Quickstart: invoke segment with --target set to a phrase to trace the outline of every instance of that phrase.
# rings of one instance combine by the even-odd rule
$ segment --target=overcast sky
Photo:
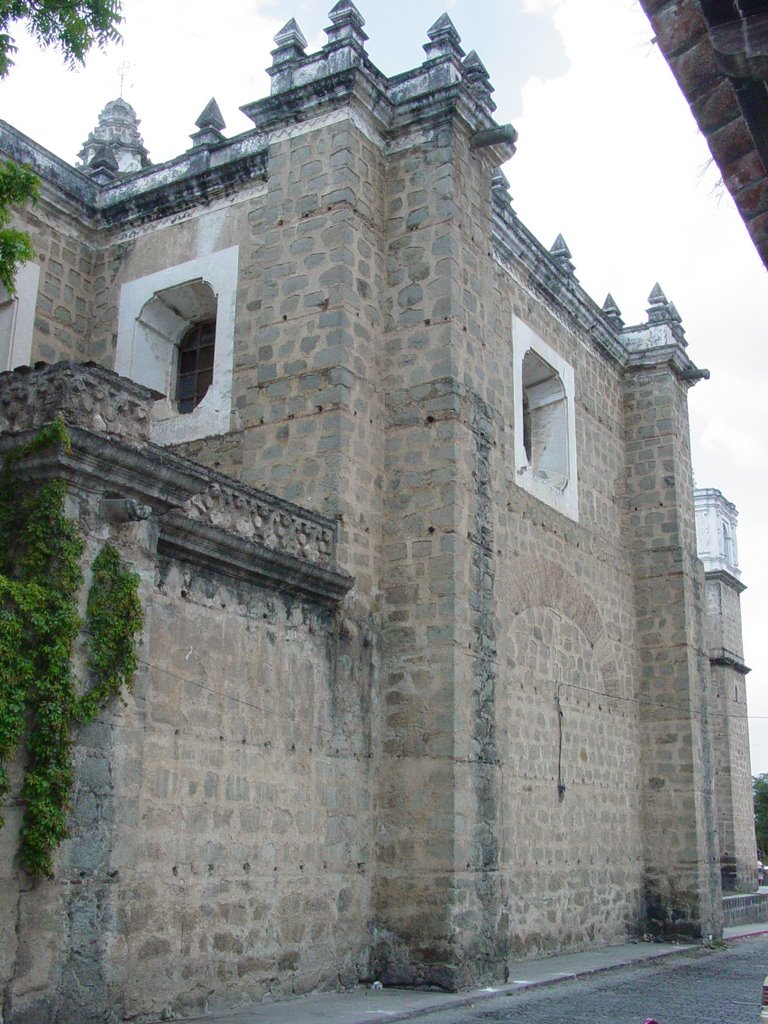
[[[548,248],[561,231],[571,250],[580,282],[600,305],[610,290],[628,323],[644,321],[647,297],[657,279],[682,315],[692,359],[713,374],[689,392],[696,484],[720,489],[740,509],[739,542],[742,577],[748,588],[742,597],[751,725],[753,773],[768,772],[768,642],[768,546],[762,533],[766,503],[765,447],[768,434],[767,277],[687,106],[652,38],[652,31],[635,0],[357,0],[369,33],[368,54],[388,76],[421,63],[427,30],[446,8],[462,37],[465,50],[476,49],[496,86],[497,120],[513,122],[519,133],[517,154],[505,167],[516,213]],[[161,162],[188,148],[194,122],[212,95],[218,100],[230,136],[250,127],[238,106],[266,95],[273,35],[295,15],[313,51],[324,42],[331,0],[124,0],[124,46],[91,56],[84,71],[69,72],[55,53],[41,53],[20,33],[16,68],[0,87],[0,116],[71,163],[106,102],[120,94],[120,64],[130,62],[122,94],[136,109],[152,161]]]

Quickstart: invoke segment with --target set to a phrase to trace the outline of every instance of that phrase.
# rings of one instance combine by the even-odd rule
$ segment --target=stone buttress
[[[705,374],[689,364],[679,315],[657,284],[649,297],[648,325],[623,330],[631,361],[625,374],[628,543],[632,550],[637,614],[639,673],[638,687],[643,797],[643,844],[645,863],[645,909],[648,931],[669,934],[718,935],[723,927],[715,812],[715,760],[710,712],[712,701],[706,637],[704,580],[697,554],[686,390]]]

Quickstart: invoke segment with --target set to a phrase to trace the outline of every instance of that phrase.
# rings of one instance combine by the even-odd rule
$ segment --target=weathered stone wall
[[[73,839],[62,849],[62,886],[44,884],[14,903],[16,878],[6,884],[19,947],[4,969],[15,1019],[38,1012],[49,992],[65,1015],[87,987],[94,1013],[137,1016],[352,983],[370,973],[386,982],[456,987],[504,978],[515,958],[621,940],[640,931],[720,933],[711,701],[702,573],[695,552],[686,388],[696,377],[674,307],[655,288],[647,324],[628,329],[584,294],[565,255],[546,252],[517,220],[496,169],[512,153],[513,131],[494,127],[487,75],[475,55],[465,57],[447,17],[431,28],[423,68],[388,81],[365,60],[361,21],[351,3],[334,7],[329,47],[309,57],[291,24],[277,37],[272,96],[245,107],[257,131],[109,187],[101,194],[90,273],[88,358],[123,367],[118,330],[121,290],[189,262],[194,280],[224,252],[234,254],[232,396],[218,433],[183,432],[194,417],[177,416],[170,449],[152,446],[148,393],[140,428],[122,429],[136,395],[105,417],[88,401],[117,387],[96,370],[77,396],[81,473],[63,461],[91,537],[113,533],[142,570],[148,628],[133,697],[93,727],[82,750]],[[558,376],[567,480],[540,470],[525,451],[526,398],[521,381],[525,350]],[[96,497],[112,478],[117,494],[149,505],[149,520],[107,529]],[[45,371],[33,404],[55,413],[70,382],[50,388]],[[1,426],[14,431],[31,427],[17,395]],[[729,604],[728,630],[740,629]]]
[[[768,906],[768,893],[752,893],[748,895],[726,895],[723,900],[724,918],[725,927],[736,927],[747,924],[758,924],[764,922]]]
[[[93,344],[93,288],[95,253],[95,235],[70,207],[44,185],[40,202],[37,206],[14,214],[14,225],[29,233],[36,255],[34,261],[41,268],[35,313],[31,363],[41,360],[53,362],[63,359],[93,359],[106,362],[107,354],[103,347]]]
[[[112,968],[120,976],[124,1016],[196,1009],[226,997],[228,1003],[286,996],[319,988],[354,984],[368,973],[366,930],[370,863],[370,806],[369,751],[364,723],[369,697],[364,689],[350,694],[351,679],[337,665],[333,615],[203,574],[163,561],[158,567],[158,588],[152,603],[152,638],[143,651],[148,663],[146,695],[140,695],[140,758],[131,744],[118,767],[118,801],[134,813],[119,819],[112,860],[122,879],[116,902],[118,930]]]
[[[417,125],[405,129],[400,144],[387,161],[386,228],[387,260],[384,383],[387,407],[386,434],[382,689],[383,717],[376,912],[379,925],[377,959],[382,976],[394,982],[426,981],[455,987],[474,973],[474,950],[464,946],[464,933],[454,949],[458,889],[461,884],[459,817],[463,801],[460,757],[465,724],[462,718],[457,639],[458,617],[462,611],[460,575],[467,542],[459,521],[465,497],[461,463],[468,404],[457,374],[457,336],[465,319],[458,309],[457,280],[460,270],[457,190],[460,186],[460,149],[454,124],[420,129]]]
[[[86,536],[85,568],[107,538],[140,574],[145,626],[134,690],[78,736],[70,835],[57,854],[53,879],[29,881],[13,867],[22,807],[17,797],[22,764],[16,766],[3,843],[1,982],[4,1020],[14,1024],[154,1019],[164,1014],[352,984],[369,976],[372,782],[371,769],[372,638],[369,624],[338,613],[333,604],[352,581],[333,569],[327,521],[241,489],[230,504],[218,497],[224,481],[141,442],[147,393],[135,388],[131,445],[103,442],[77,425],[92,418],[94,395],[102,417],[125,396],[98,370],[81,375],[75,367],[5,377],[5,413],[20,399],[17,381],[47,380],[51,402],[69,408],[74,453],[52,451],[37,457],[31,473],[58,473],[70,482],[68,510]],[[127,466],[131,503],[122,519],[103,503],[105,493],[114,501]],[[251,508],[274,520],[263,542],[252,539]],[[184,495],[193,496],[185,512],[167,510]],[[275,558],[279,567],[271,585],[267,574]]]
[[[332,615],[162,561],[157,567],[156,590],[144,607],[150,624],[142,650],[142,672],[125,707],[110,708],[79,740],[71,838],[63,845],[55,876],[16,896],[17,876],[7,877],[3,916],[9,927],[2,971],[8,994],[5,1021],[76,1022],[150,1018],[242,1001],[284,997],[318,988],[352,985],[369,976],[367,922],[370,878],[370,763],[364,723],[369,697],[365,690],[350,693],[351,679],[337,663]],[[13,815],[3,834],[9,867],[18,833]],[[124,552],[135,563],[133,544]]]
[[[387,515],[385,519],[384,750],[388,788],[382,799],[379,956],[391,980],[427,979],[456,985],[502,975],[507,957],[616,940],[638,916],[641,897],[637,716],[634,700],[634,616],[632,583],[618,504],[624,473],[620,376],[580,331],[521,284],[517,265],[502,269],[490,254],[490,165],[472,154],[457,126],[405,141],[389,162],[392,315],[388,335]],[[512,316],[519,316],[576,368],[580,519],[574,524],[522,491],[515,483]],[[564,713],[564,800],[558,796],[558,693]],[[420,871],[402,872],[409,861]]]
[[[508,325],[516,314],[574,369],[578,471],[578,521],[572,522],[515,486],[512,383],[508,376],[501,417],[505,428],[498,450],[499,529],[497,542],[499,610],[499,731],[506,741],[504,789],[505,889],[509,903],[510,937],[514,953],[530,954],[549,947],[555,933],[566,949],[615,940],[636,929],[641,900],[641,843],[635,617],[630,562],[622,526],[626,465],[622,431],[621,379],[614,367],[595,351],[588,337],[547,303],[525,293],[510,271],[498,273],[499,321]],[[498,363],[509,365],[509,336],[499,338]]]
[[[667,366],[643,367],[625,378],[628,523],[632,536],[640,669],[639,696],[642,750],[642,826],[646,887],[646,909],[649,929],[717,935],[722,925],[719,884],[714,869],[720,862],[714,818],[714,759],[710,721],[707,712],[711,704],[709,670],[704,629],[704,579],[696,549],[685,386]]]
[[[707,573],[706,586],[706,604],[708,616],[708,638],[713,652],[725,650],[740,659],[744,657],[743,645],[740,595],[743,591],[744,585],[733,579],[722,578],[727,574],[721,573],[716,575]]]

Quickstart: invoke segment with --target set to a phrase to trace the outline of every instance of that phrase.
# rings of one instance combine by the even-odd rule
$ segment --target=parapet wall
[[[72,447],[37,452],[23,464],[29,481],[58,478],[68,482],[68,511],[85,538],[84,572],[106,539],[140,576],[145,625],[134,688],[75,736],[76,777],[68,836],[55,856],[53,877],[32,883],[13,863],[23,805],[18,795],[24,761],[14,764],[2,841],[0,972],[4,1021],[100,1022],[152,1018],[204,1008],[211,993],[226,992],[229,1002],[292,995],[328,985],[350,985],[369,976],[368,936],[371,821],[369,693],[365,630],[334,611],[354,581],[334,563],[336,525],[316,514],[236,483],[145,442],[148,392],[95,367],[64,365],[0,376],[0,404],[7,423],[24,429],[2,435],[4,452],[27,439],[55,413],[66,421]],[[340,631],[346,637],[343,656],[337,648]]]

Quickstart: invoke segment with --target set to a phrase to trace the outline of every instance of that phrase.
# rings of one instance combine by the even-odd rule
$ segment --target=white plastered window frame
[[[540,338],[530,327],[517,317],[513,317],[514,445],[515,480],[518,485],[540,500],[574,521],[579,521],[575,410],[575,378],[572,366]],[[523,421],[529,414],[531,418],[529,426]],[[526,438],[531,453],[526,451]]]
[[[123,285],[120,294],[115,371],[120,374],[154,389],[165,396],[154,403],[152,437],[158,444],[175,444],[228,432],[231,420],[236,298],[238,267],[238,247],[234,246],[142,277]],[[197,286],[208,286],[216,301],[216,323],[213,380],[201,402],[190,413],[179,413],[176,401],[176,379],[179,341],[193,321],[162,310],[162,294],[187,285],[192,292]]]
[[[14,282],[15,294],[11,297],[4,287],[0,284],[0,371],[11,370],[20,366],[29,365],[31,361],[35,314],[40,273],[40,268],[36,263],[26,262],[18,268]]]

